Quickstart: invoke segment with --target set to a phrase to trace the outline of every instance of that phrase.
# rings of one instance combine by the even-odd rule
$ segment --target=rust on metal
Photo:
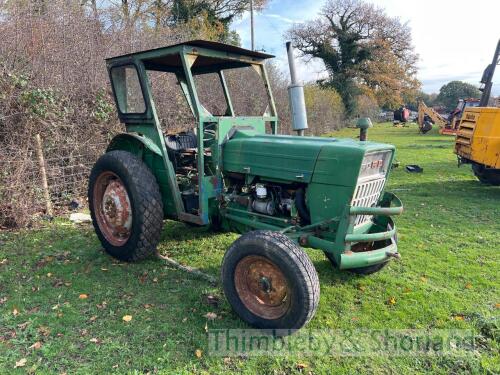
[[[106,238],[113,246],[121,246],[126,243],[131,234],[132,222],[132,209],[127,191],[121,179],[114,173],[107,171],[99,175],[96,181],[93,193],[93,198],[94,210],[99,227]]]
[[[278,266],[265,257],[252,255],[246,257],[239,261],[234,274],[235,287],[239,297],[248,310],[260,317],[266,319],[277,319],[283,316],[288,310],[290,306],[290,289],[286,278]]]

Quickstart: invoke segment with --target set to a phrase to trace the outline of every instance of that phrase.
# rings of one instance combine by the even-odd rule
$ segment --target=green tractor
[[[107,65],[120,121],[126,125],[126,132],[115,137],[91,170],[88,193],[90,210],[96,232],[105,250],[112,256],[125,261],[137,261],[155,253],[165,218],[199,226],[206,226],[243,234],[228,249],[223,259],[221,276],[225,295],[236,313],[253,327],[273,329],[299,329],[313,317],[319,301],[319,281],[314,266],[302,247],[322,250],[335,267],[361,274],[369,274],[380,270],[393,258],[398,258],[395,226],[391,217],[402,212],[402,204],[396,196],[384,191],[395,152],[394,146],[359,140],[279,135],[277,114],[264,62],[273,56],[232,46],[206,41],[192,41],[185,43],[107,59]],[[194,127],[171,134],[164,134],[159,116],[160,107],[155,106],[150,75],[169,73],[174,77],[184,100],[192,113]],[[234,102],[242,98],[232,98],[225,76],[241,68],[249,68],[260,80],[265,93],[266,111],[260,116],[241,116],[235,112]],[[205,75],[218,77],[213,81],[223,93],[226,109],[223,115],[213,115],[200,101],[197,80]],[[248,96],[256,95],[249,86]],[[175,95],[165,90],[160,91],[164,95]]]

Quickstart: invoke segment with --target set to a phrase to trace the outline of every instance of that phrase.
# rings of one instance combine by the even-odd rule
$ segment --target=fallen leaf
[[[189,319],[186,317],[182,319],[182,321],[183,323],[187,321]],[[498,308],[499,306],[496,307]],[[499,303],[498,306],[499,305],[500,305]]]
[[[390,297],[388,301],[386,302],[390,305],[394,305],[396,304],[396,300],[395,297]]]
[[[296,366],[297,369],[301,370],[309,367],[308,366],[308,365],[304,363],[298,363]]]
[[[2,265],[7,264],[8,260],[6,259],[4,259],[0,261],[0,265]]]
[[[153,283],[157,283],[158,282],[158,278],[154,277],[156,278],[153,278],[152,282],[153,280]]]
[[[206,321],[204,328],[205,332],[208,333],[208,321]]]
[[[97,316],[92,316],[89,320],[90,322],[94,322],[97,318]]]
[[[203,354],[202,350],[198,349],[196,349],[195,354],[195,355],[197,358],[201,358]]]
[[[496,303],[495,306],[495,308],[499,309],[500,307],[500,303]]]
[[[149,304],[145,304],[142,306],[146,309],[149,309],[153,307],[155,305]]]
[[[23,323],[17,325],[17,326],[20,330],[24,331],[29,324],[30,322],[28,321]]]
[[[40,349],[42,345],[41,342],[38,341],[36,342],[29,347],[30,349],[34,349],[36,350]]]
[[[15,307],[12,312],[13,315],[16,316],[20,313],[19,312]]]
[[[27,359],[26,358],[22,358],[22,359],[16,362],[14,368],[24,367],[26,365],[27,361]]]
[[[93,343],[97,343],[96,344],[100,343],[100,340],[96,338],[91,338],[89,341]]]
[[[216,319],[217,318],[217,314],[213,313],[214,312],[210,312],[206,314],[205,317],[209,320],[211,321]]]
[[[38,306],[36,306],[32,308],[27,311],[29,314],[36,313],[40,310],[40,307]]]
[[[88,295],[86,294],[80,294],[79,297],[79,299],[87,299],[88,297]]]
[[[122,317],[122,320],[126,322],[130,322],[131,321],[133,317],[130,315],[126,315]]]
[[[47,276],[48,278],[52,277],[52,273],[48,272],[50,273],[47,273]]]
[[[100,268],[102,269],[100,270],[105,272],[109,270],[106,268]]]
[[[44,336],[48,336],[50,333],[50,329],[48,327],[44,326],[39,326],[37,330],[40,334]]]
[[[224,364],[227,365],[231,363],[231,358],[229,357],[225,357],[223,360]]]
[[[453,318],[458,321],[462,321],[464,320],[464,316],[462,315],[457,315]]]
[[[467,283],[465,286],[466,289],[471,289],[472,288],[472,284],[471,283]]]
[[[359,283],[358,288],[360,291],[365,291],[366,287],[360,284]]]
[[[0,298],[0,305],[4,304],[7,300],[7,297],[4,297]]]

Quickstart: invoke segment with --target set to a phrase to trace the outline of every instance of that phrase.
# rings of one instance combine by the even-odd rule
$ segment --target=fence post
[[[44,192],[44,196],[46,207],[46,212],[48,216],[53,216],[52,204],[50,198],[50,194],[47,179],[46,169],[45,162],[43,154],[42,140],[38,133],[35,137],[36,143],[35,141],[35,146],[42,180],[42,184]]]

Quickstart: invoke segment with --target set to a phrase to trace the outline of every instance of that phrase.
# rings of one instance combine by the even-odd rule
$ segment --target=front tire
[[[222,278],[224,291],[227,299],[237,314],[245,321],[255,327],[265,329],[299,329],[309,322],[315,314],[319,300],[319,280],[313,265],[306,253],[285,235],[277,232],[267,231],[253,231],[243,235],[230,246],[224,257],[222,267]]]
[[[146,258],[155,252],[158,245],[163,224],[163,208],[161,196],[158,185],[155,178],[147,166],[133,154],[123,151],[111,151],[100,157],[94,166],[89,179],[88,198],[92,221],[97,235],[106,252],[115,258],[125,261],[136,261]]]
[[[500,169],[490,169],[481,164],[472,164],[472,168],[473,172],[478,179],[482,183],[487,184],[495,186],[500,186]]]

